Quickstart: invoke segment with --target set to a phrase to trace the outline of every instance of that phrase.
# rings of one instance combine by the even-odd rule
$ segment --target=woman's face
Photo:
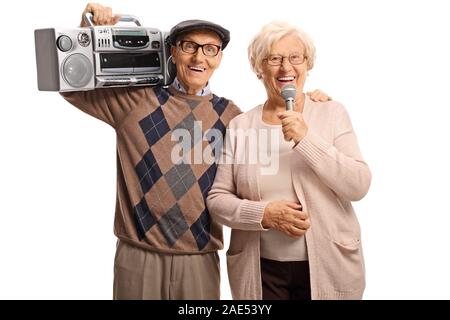
[[[296,86],[297,90],[297,96],[302,95],[307,72],[307,60],[303,58],[305,54],[305,47],[297,36],[293,35],[287,35],[273,44],[268,56],[263,60],[261,77],[268,95],[269,100],[278,100],[278,103],[284,103],[280,95],[282,87],[288,84],[292,84]],[[281,63],[280,65],[272,65]]]

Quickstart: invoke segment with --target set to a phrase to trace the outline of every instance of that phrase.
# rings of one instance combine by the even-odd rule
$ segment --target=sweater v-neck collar
[[[178,90],[174,87],[173,86],[169,86],[168,89],[170,93],[179,98],[188,100],[203,101],[208,101],[212,99],[213,98],[213,94],[210,92],[209,94],[202,96],[190,95]]]

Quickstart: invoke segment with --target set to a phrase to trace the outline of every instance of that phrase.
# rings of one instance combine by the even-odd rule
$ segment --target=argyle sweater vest
[[[217,154],[218,132],[223,136],[230,120],[241,112],[231,101],[212,95],[202,97],[187,95],[172,89],[143,87],[132,88],[97,89],[93,91],[66,93],[61,94],[67,101],[83,111],[109,124],[115,129],[117,136],[117,197],[114,230],[115,235],[120,239],[136,246],[146,249],[178,254],[211,252],[223,248],[222,226],[212,220],[204,203],[215,176],[216,167],[213,156]]]

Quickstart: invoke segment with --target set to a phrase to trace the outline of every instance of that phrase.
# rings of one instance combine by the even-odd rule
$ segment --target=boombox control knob
[[[66,52],[72,49],[72,41],[69,36],[63,35],[57,39],[57,46],[62,52]]]
[[[78,35],[78,42],[81,46],[86,47],[90,44],[90,39],[89,35],[85,32],[80,32]]]

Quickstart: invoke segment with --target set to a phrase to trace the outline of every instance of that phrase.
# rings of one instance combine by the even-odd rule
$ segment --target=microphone
[[[281,91],[280,94],[283,98],[285,100],[286,108],[287,111],[292,111],[294,108],[295,100],[297,91],[295,85],[291,84],[286,84],[288,85],[283,86]]]

